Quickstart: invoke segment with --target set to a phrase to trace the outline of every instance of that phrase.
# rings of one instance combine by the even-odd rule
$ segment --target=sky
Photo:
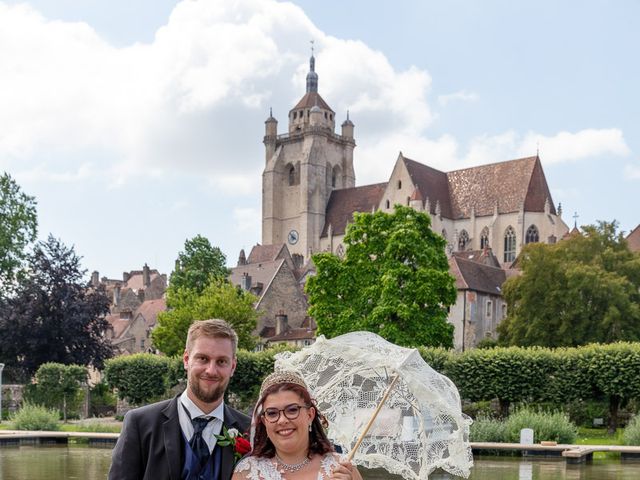
[[[117,279],[123,273],[147,265],[169,275],[186,240],[201,234],[223,250],[231,267],[236,264],[241,247],[247,252],[261,240],[261,173],[264,166],[264,123],[271,107],[280,133],[286,133],[288,112],[304,94],[311,39],[314,43],[320,94],[336,113],[337,126],[349,115],[355,126],[355,157],[356,186],[387,181],[399,153],[444,171],[540,154],[555,206],[562,203],[563,219],[569,226],[616,220],[627,233],[640,223],[636,202],[640,182],[640,63],[638,59],[640,4],[637,0],[526,0],[370,1],[180,0],[0,0],[0,169],[11,174],[25,192],[37,199],[40,240],[52,234],[81,255],[83,268]]]

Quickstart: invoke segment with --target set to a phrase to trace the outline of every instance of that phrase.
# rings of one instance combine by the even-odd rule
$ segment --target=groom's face
[[[236,366],[236,361],[231,340],[226,338],[199,337],[194,341],[191,350],[184,353],[183,359],[188,379],[188,395],[203,411],[207,412],[212,410],[218,406],[222,400],[225,391]]]

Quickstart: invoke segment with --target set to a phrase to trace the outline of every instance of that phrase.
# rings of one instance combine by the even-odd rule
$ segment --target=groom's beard
[[[189,375],[189,380],[188,384],[191,391],[199,400],[205,403],[212,403],[220,400],[223,396],[229,383],[229,378],[225,379],[221,377],[206,378],[215,380],[219,383],[214,387],[210,388],[205,388],[201,385],[199,377],[194,374]]]

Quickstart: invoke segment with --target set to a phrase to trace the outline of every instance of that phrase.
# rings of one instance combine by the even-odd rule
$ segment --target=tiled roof
[[[450,273],[456,278],[456,289],[465,289],[498,295],[502,295],[502,286],[506,278],[505,271],[500,268],[489,266],[469,260],[454,256],[449,259]]]
[[[137,310],[135,314],[136,316],[139,314],[143,316],[148,327],[153,327],[156,323],[157,317],[159,313],[167,310],[166,303],[164,299],[156,299],[144,301],[141,305]]]
[[[246,273],[251,277],[251,282],[252,286],[262,282],[262,289],[259,296],[262,296],[282,265],[286,261],[283,259],[273,261],[269,261],[260,263],[253,263],[237,267],[231,268],[231,272],[228,278],[231,283],[237,286],[240,285],[243,274]]]
[[[421,196],[429,199],[430,207],[430,213],[434,214],[436,210],[436,203],[439,202],[442,216],[446,218],[451,218],[451,208],[448,183],[447,174],[410,159],[403,157],[408,172],[413,182],[420,191]]]
[[[305,328],[288,328],[283,332],[277,335],[267,338],[267,342],[282,341],[287,341],[298,340],[311,339],[315,338],[313,330]]]
[[[258,244],[253,247],[251,251],[247,260],[247,264],[260,263],[267,262],[276,260],[278,256],[284,247],[284,244],[280,244],[260,245]]]
[[[106,319],[113,329],[113,338],[115,339],[119,338],[130,323],[130,319],[125,319],[121,318],[119,314],[111,314],[106,316]]]
[[[628,245],[630,250],[636,252],[640,251],[640,225],[638,225],[626,238]]]
[[[333,112],[333,111],[317,92],[307,92],[302,98],[296,105],[292,110],[307,108],[310,108],[317,105],[319,108],[327,110]]]
[[[144,287],[143,282],[143,276],[142,271],[132,271],[130,277],[125,284],[128,288],[136,291]],[[160,275],[157,269],[151,269],[150,272],[150,282]]]
[[[464,259],[469,260],[486,265],[492,266],[500,268],[500,264],[497,258],[493,253],[491,249],[487,249],[485,250],[473,250],[453,252],[453,256]]]
[[[377,208],[386,188],[387,183],[381,183],[364,186],[344,189],[333,190],[329,198],[326,211],[325,223],[321,237],[326,237],[328,234],[328,228],[331,224],[333,235],[344,235],[348,223],[352,221],[354,212],[371,212]]]
[[[526,211],[544,212],[545,200],[549,199],[551,213],[555,214],[555,208],[551,200],[551,196],[539,158],[536,156],[464,169],[447,173],[448,182],[451,201],[451,219],[469,218],[473,208],[476,216],[487,216],[492,215],[497,204],[499,213],[506,213],[517,212],[523,204]],[[428,192],[422,192],[428,197]],[[442,215],[446,216],[443,209]]]

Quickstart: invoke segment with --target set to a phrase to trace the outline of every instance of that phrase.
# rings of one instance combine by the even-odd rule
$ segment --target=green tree
[[[16,276],[19,272],[26,255],[26,247],[35,240],[37,233],[37,221],[36,202],[34,198],[23,193],[18,185],[9,174],[5,173],[0,178],[0,293],[5,294],[11,291],[15,285]]]
[[[154,345],[157,349],[167,355],[181,355],[184,350],[188,329],[195,320],[203,320],[213,318],[223,319],[230,323],[239,336],[239,348],[252,349],[255,345],[255,341],[252,336],[252,332],[256,327],[258,313],[253,306],[257,299],[254,295],[240,290],[225,280],[213,278],[202,292],[198,293],[194,290],[186,288],[178,289],[170,289],[167,293],[167,302],[172,308],[165,312],[161,312],[158,317],[158,324],[151,334]]]
[[[228,271],[225,265],[226,257],[218,247],[213,247],[207,238],[197,234],[193,239],[185,240],[184,251],[180,252],[176,261],[176,268],[170,276],[169,289],[175,292],[181,289],[188,289],[193,290],[199,294],[210,284],[211,278],[223,279],[227,277]]]
[[[354,222],[348,226],[344,241],[346,248],[344,259],[328,253],[322,253],[312,256],[318,273],[309,279],[306,286],[310,305],[309,313],[316,319],[319,333],[331,337],[353,331],[362,330],[374,332],[399,345],[412,346],[434,346],[453,347],[453,326],[447,323],[447,308],[456,301],[454,278],[449,274],[444,239],[432,231],[429,215],[397,204],[393,214],[383,212],[354,214]]]
[[[106,361],[105,378],[110,387],[116,389],[119,398],[124,399],[135,405],[145,404],[165,395],[171,386],[170,375],[174,360],[170,358],[146,353],[121,356]]]
[[[13,369],[14,378],[28,380],[42,364],[47,362],[102,367],[104,360],[114,355],[109,342],[103,335],[108,325],[105,316],[109,311],[110,301],[103,288],[89,289],[82,279],[85,272],[81,270],[80,261],[73,248],[68,248],[52,236],[48,240],[37,244],[29,260],[29,273],[19,286],[15,295],[0,302],[0,358]]]
[[[504,286],[504,293],[508,306],[508,315],[498,328],[501,343],[513,345],[536,345],[553,347],[582,345],[594,342],[607,343],[623,340],[640,340],[640,255],[630,252],[622,234],[617,232],[617,222],[599,222],[597,226],[585,226],[583,234],[576,234],[554,245],[530,244],[525,247],[521,255],[522,275],[509,279]]]
[[[40,366],[35,375],[35,382],[40,398],[45,398],[47,407],[55,407],[62,411],[63,417],[63,421],[67,423],[67,418],[68,402],[75,399],[80,392],[80,388],[87,379],[88,373],[86,367],[78,365],[65,365],[57,363],[49,362]]]

